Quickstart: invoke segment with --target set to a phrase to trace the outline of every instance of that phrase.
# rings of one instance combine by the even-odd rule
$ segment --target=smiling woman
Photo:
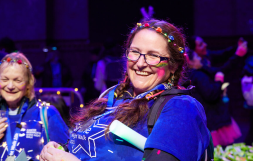
[[[19,63],[14,63],[14,60],[17,61],[11,57],[7,57],[8,60],[2,62],[0,70],[0,87],[1,85],[0,92],[1,96],[5,99],[10,108],[15,109],[19,107],[20,101],[23,96],[25,96],[31,100],[34,98],[34,86],[35,80],[32,74],[27,67],[27,66],[31,68],[31,64],[24,58],[23,60],[19,58]],[[29,64],[25,63],[23,62],[28,62]]]
[[[124,80],[114,87],[107,90],[105,94],[78,113],[74,113],[71,117],[72,125],[76,128],[71,135],[69,146],[68,146],[70,153],[58,150],[59,145],[54,142],[48,143],[43,149],[41,155],[41,161],[55,161],[70,160],[74,161],[83,160],[102,160],[115,161],[124,160],[139,161],[164,160],[173,161],[180,160],[184,161],[205,159],[205,154],[204,152],[209,145],[210,135],[206,125],[206,118],[201,104],[193,98],[187,95],[181,95],[177,92],[172,95],[167,94],[174,91],[186,92],[179,85],[183,76],[186,61],[184,55],[185,41],[184,36],[178,28],[168,22],[156,20],[152,20],[142,23],[138,23],[130,33],[125,45],[126,69],[124,76]],[[127,142],[132,139],[121,138],[109,132],[109,128],[114,120],[118,120],[142,135],[147,138],[144,148],[144,152]],[[152,117],[157,120],[153,128],[148,123]],[[128,134],[123,129],[119,131],[129,137],[135,137]],[[155,117],[151,114],[155,110]],[[105,138],[110,137],[110,139]]]
[[[7,159],[8,160],[14,160],[15,158],[21,151],[20,149],[25,149],[26,154],[34,160],[38,160],[37,156],[39,156],[40,151],[44,144],[45,133],[40,122],[40,109],[36,105],[36,101],[34,93],[34,85],[35,81],[34,77],[32,73],[32,67],[30,63],[26,57],[21,53],[12,53],[5,56],[0,63],[0,96],[1,94],[0,109],[5,110],[7,118],[0,118],[0,146],[0,151],[3,160]],[[67,128],[56,109],[54,107],[50,107],[48,110],[49,131],[50,139],[53,140],[64,143],[67,141],[68,137]],[[56,123],[62,127],[56,129]],[[57,136],[58,132],[62,134],[61,137]],[[34,131],[31,133],[28,131]]]

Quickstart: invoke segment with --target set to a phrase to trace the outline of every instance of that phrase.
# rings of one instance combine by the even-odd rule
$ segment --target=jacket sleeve
[[[212,67],[204,66],[203,65],[202,70],[206,71],[211,74],[214,75],[218,72],[220,71],[224,73],[225,74],[227,74],[232,69],[238,65],[236,64],[240,64],[238,63],[243,60],[243,57],[237,56],[238,55],[234,55],[228,59],[222,66],[218,67]]]
[[[236,46],[230,46],[230,47],[220,50],[208,50],[207,56],[210,61],[212,62],[214,61],[218,63],[223,63],[230,57],[234,54],[236,50]]]
[[[209,134],[205,121],[206,119],[205,115],[200,111],[204,110],[202,105],[197,101],[193,98],[189,96],[176,96],[169,100],[166,104],[163,109],[154,127],[145,144],[145,149],[148,148],[158,149],[170,154],[176,158],[181,161],[198,160],[202,157],[205,150],[208,146],[210,141]]]
[[[163,161],[179,161],[176,157],[168,153],[158,149],[148,149],[148,154],[149,155],[145,155],[145,154],[147,150],[147,149],[145,149],[143,158],[145,158],[145,161],[152,161],[156,160]]]
[[[196,86],[196,90],[202,97],[205,101],[210,102],[215,101],[221,97],[223,91],[221,89],[222,84],[219,80],[218,82],[215,81],[205,73],[201,71],[197,70],[193,72],[192,80],[194,85]]]
[[[65,144],[68,141],[69,137],[68,128],[63,120],[60,115],[56,108],[54,106],[50,106],[48,109],[47,116],[48,114],[48,128],[50,141],[53,141]]]

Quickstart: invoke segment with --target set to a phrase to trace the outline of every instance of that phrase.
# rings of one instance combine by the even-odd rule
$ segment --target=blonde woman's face
[[[5,99],[8,105],[12,107],[10,108],[17,108],[18,103],[19,103],[23,96],[25,96],[28,89],[27,79],[25,75],[25,70],[24,72],[23,66],[16,63],[14,63],[11,65],[5,62],[1,65],[0,78],[0,92],[1,96]]]

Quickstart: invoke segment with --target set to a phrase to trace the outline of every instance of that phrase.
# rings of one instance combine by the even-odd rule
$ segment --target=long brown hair
[[[27,66],[23,64],[22,63],[23,69],[25,71],[26,75],[28,88],[26,93],[25,96],[31,101],[35,96],[34,88],[35,80],[35,79],[31,71],[32,67],[31,63],[29,61],[24,55],[23,53],[17,52],[12,52],[14,53],[7,54],[7,55],[3,57],[1,61],[7,60],[7,58],[11,58],[13,60],[22,60],[22,62],[27,64],[29,66]],[[3,70],[3,68],[4,67],[0,66],[0,70]],[[9,62],[10,65],[14,63],[15,62]]]
[[[172,59],[169,62],[169,68],[175,70],[174,77],[174,84],[175,86],[179,85],[185,69],[185,63],[186,63],[184,55],[178,49],[174,44],[183,48],[185,48],[185,40],[184,36],[181,31],[181,29],[176,28],[174,25],[165,21],[155,20],[151,20],[144,23],[149,23],[149,25],[155,27],[155,28],[160,27],[163,32],[174,37],[174,41],[168,44],[168,50]],[[128,103],[123,103],[119,105],[115,112],[111,114],[115,118],[112,120],[118,120],[130,127],[134,126],[143,120],[147,115],[149,109],[147,103],[149,101],[144,98],[140,99],[136,99]],[[73,126],[78,122],[86,121],[95,116],[101,114],[105,111],[107,104],[107,99],[103,98],[96,100],[88,105],[88,106],[77,113],[71,114],[71,122]],[[126,81],[120,83],[115,91],[116,95],[119,96],[130,87],[130,80],[126,73],[125,75]],[[129,48],[131,44],[133,39],[138,32],[143,29],[136,26],[132,32],[128,36],[128,38],[125,44],[125,49]],[[105,132],[106,134],[109,129],[109,125]],[[150,28],[151,31],[155,29]],[[159,92],[158,90],[154,92]],[[171,74],[170,78],[173,75]]]

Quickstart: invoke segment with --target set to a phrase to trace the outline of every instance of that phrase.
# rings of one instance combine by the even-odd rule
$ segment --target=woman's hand
[[[246,55],[248,47],[247,49],[247,41],[243,41],[245,42],[240,43],[240,45],[238,46],[235,54],[241,57],[244,57],[242,56]]]
[[[224,74],[221,72],[217,72],[215,75],[215,81],[219,81],[223,83],[224,81]]]
[[[80,160],[70,153],[66,152],[62,150],[57,149],[60,145],[55,142],[51,141],[53,142],[50,142],[46,145],[44,147],[40,155],[40,161],[70,161],[68,160],[75,161],[80,161]]]
[[[6,128],[8,124],[6,123],[7,119],[6,116],[5,118],[1,118],[0,121],[0,138],[1,140],[4,136],[4,132],[6,131]]]

